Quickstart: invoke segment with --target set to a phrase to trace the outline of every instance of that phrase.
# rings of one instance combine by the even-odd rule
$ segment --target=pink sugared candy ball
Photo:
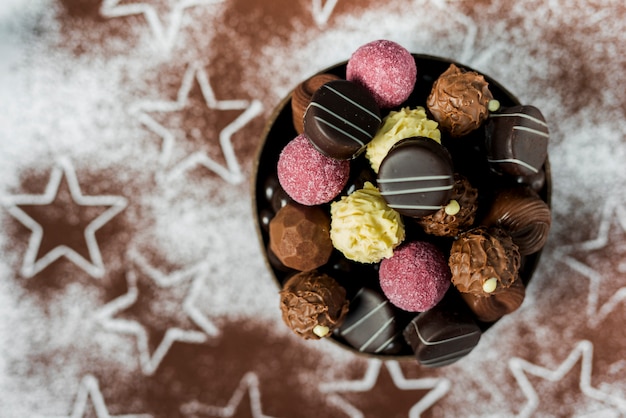
[[[395,250],[393,256],[381,262],[379,273],[380,285],[385,295],[392,304],[404,310],[412,312],[423,312],[435,306],[444,296],[450,285],[451,279],[451,273],[443,254],[433,243],[418,241],[413,241],[402,245]]]
[[[353,54],[347,63],[346,76],[347,80],[355,82],[367,88],[374,97],[380,108],[389,108],[397,106],[404,102],[412,92],[416,82],[417,70],[415,61],[410,52],[400,45],[392,41],[384,40],[378,40],[366,44],[358,48]]]
[[[340,193],[348,181],[350,169],[350,164],[348,160],[342,161],[333,159],[323,155],[313,147],[305,135],[301,134],[287,144],[281,152],[277,167],[277,174],[280,185],[291,198],[300,204],[312,206],[329,202]]]

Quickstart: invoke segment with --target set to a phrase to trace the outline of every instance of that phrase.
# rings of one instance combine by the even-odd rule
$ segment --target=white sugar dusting
[[[269,94],[257,86],[259,93],[277,101],[301,80],[330,65],[349,58],[352,51],[365,42],[382,38],[395,40],[413,52],[432,54],[455,59],[495,78],[523,102],[540,108],[549,122],[551,135],[550,156],[553,180],[553,208],[555,220],[567,220],[567,224],[553,223],[552,236],[567,237],[572,226],[587,219],[607,196],[620,193],[626,184],[626,171],[622,168],[626,157],[624,114],[625,91],[614,87],[626,85],[626,77],[622,70],[626,41],[624,25],[614,18],[611,25],[602,25],[609,11],[599,6],[593,10],[586,4],[563,4],[558,2],[512,3],[506,13],[499,12],[503,4],[497,3],[484,13],[506,17],[500,21],[475,21],[463,15],[457,2],[437,2],[429,7],[418,1],[401,9],[392,4],[357,15],[336,16],[321,33],[314,29],[300,31],[284,42],[278,40],[264,48],[254,71],[268,71],[260,78],[274,81]],[[500,410],[495,416],[520,412],[511,408],[507,392],[514,393],[516,403],[523,404],[525,400],[518,386],[511,384],[511,373],[505,361],[494,363],[491,359],[510,356],[527,337],[540,346],[539,350],[552,350],[560,336],[570,336],[574,342],[576,323],[585,319],[574,319],[571,305],[564,305],[569,317],[565,324],[571,329],[555,329],[544,316],[550,315],[561,286],[569,286],[564,277],[562,283],[537,283],[544,293],[536,294],[530,288],[527,300],[520,311],[497,324],[483,339],[478,348],[464,360],[449,369],[461,382],[473,381],[478,387],[488,391],[488,398],[479,403],[466,404],[467,395],[455,383],[443,403],[442,415],[453,415],[455,410],[463,416],[484,416],[486,411]],[[563,90],[568,84],[560,79],[559,68],[573,67],[573,74],[586,69],[588,74],[580,74],[580,78],[591,77],[600,94],[595,95],[589,91]],[[562,276],[551,250],[559,244],[550,242],[535,280],[539,282],[546,276],[557,279]],[[533,335],[517,337],[515,329],[519,323],[530,323]],[[588,104],[572,111],[571,100],[576,94],[583,95]],[[582,30],[564,33],[559,29],[573,21]],[[569,56],[562,52],[563,46],[569,46],[571,51],[584,51],[584,55]],[[523,21],[514,31],[508,31],[507,20]],[[484,382],[498,382],[487,389]],[[586,87],[573,84],[572,90]],[[549,24],[543,24],[547,16]]]
[[[151,31],[134,29],[130,40],[115,38],[81,55],[57,47],[65,35],[69,44],[80,44],[79,33],[61,34],[57,2],[10,0],[0,4],[0,195],[36,192],[21,189],[24,176],[36,166],[49,173],[57,157],[68,157],[77,167],[77,176],[111,176],[111,190],[138,205],[119,215],[134,233],[125,244],[130,248],[153,250],[169,268],[183,268],[201,263],[205,269],[195,305],[210,320],[222,325],[231,319],[259,318],[276,324],[275,334],[289,333],[279,317],[277,288],[262,258],[253,223],[247,182],[233,186],[200,170],[193,178],[180,177],[160,183],[158,176],[162,139],[142,125],[128,110],[142,100],[174,100],[186,66],[181,62],[179,74],[163,74],[164,83],[157,88],[144,80],[176,55],[155,53]],[[263,100],[265,116],[299,81],[328,66],[347,59],[361,45],[374,39],[392,39],[411,51],[455,59],[493,77],[524,102],[541,108],[550,126],[554,219],[552,236],[567,241],[571,229],[588,222],[608,195],[619,194],[626,184],[626,128],[623,123],[626,99],[624,66],[626,54],[626,30],[624,20],[607,18],[620,1],[605,1],[592,6],[584,2],[496,2],[491,6],[481,6],[485,16],[466,16],[463,1],[393,1],[359,14],[331,15],[324,29],[301,27],[287,39],[276,36],[254,55],[244,51],[239,88],[247,95],[222,99]],[[561,242],[550,241],[522,309],[499,322],[483,338],[478,348],[458,364],[429,374],[454,377],[449,393],[432,410],[433,416],[500,416],[517,414],[526,401],[507,364],[509,357],[532,355],[525,346],[539,350],[533,360],[548,368],[557,368],[581,338],[577,324],[585,322],[583,310],[571,306],[586,301],[585,283],[572,304],[559,299],[567,282],[547,283],[547,278],[559,278],[564,268],[553,257]],[[13,243],[2,233],[0,244],[13,252],[0,259],[0,312],[0,387],[9,416],[29,416],[46,403],[56,415],[67,414],[75,392],[63,393],[66,398],[54,401],[46,387],[80,380],[83,363],[71,361],[51,366],[51,375],[30,375],[23,354],[35,355],[43,349],[37,342],[59,350],[81,344],[112,360],[120,367],[137,368],[136,354],[128,339],[105,334],[83,316],[92,306],[107,303],[102,294],[83,284],[70,286],[58,294],[54,305],[67,308],[49,313],[49,330],[27,329],[43,317],[20,285],[14,266],[22,260]],[[313,346],[326,356],[317,377],[324,380],[340,379],[345,370],[327,371],[355,360],[356,356],[327,341]],[[616,361],[608,374],[593,382],[601,391],[624,398],[626,387],[619,383],[626,366]],[[579,412],[603,412],[600,405],[582,399]],[[0,214],[1,223],[17,223],[2,207]],[[200,54],[204,51],[184,51],[184,61]],[[208,24],[203,35],[210,39],[214,31]],[[250,172],[251,161],[242,161],[244,172]],[[204,16],[199,9],[193,12],[196,19]],[[567,320],[556,317],[558,313],[567,314]],[[130,214],[148,214],[134,219]]]

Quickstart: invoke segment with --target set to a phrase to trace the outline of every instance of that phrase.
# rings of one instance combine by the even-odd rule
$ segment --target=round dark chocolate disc
[[[352,159],[361,153],[376,133],[382,121],[378,107],[374,99],[369,92],[359,85],[345,80],[337,80],[326,83],[314,93],[304,116],[304,131],[310,142],[323,154],[332,158],[344,160]]]
[[[546,160],[549,136],[548,126],[542,114],[535,106],[513,106],[505,109],[498,113],[491,114],[486,129],[486,138],[487,158],[494,171],[515,176],[532,176],[538,174]]]
[[[378,176],[378,184],[381,194],[387,202],[389,206],[404,215],[412,217],[421,217],[438,211],[448,203],[454,186],[454,172],[451,158],[447,150],[434,140],[422,137],[416,137],[403,140],[394,145],[380,165]]]

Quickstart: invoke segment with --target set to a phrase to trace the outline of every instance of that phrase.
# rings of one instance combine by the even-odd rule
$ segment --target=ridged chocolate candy
[[[306,272],[300,272],[288,279],[280,293],[280,305],[284,322],[298,335],[306,339],[318,339],[330,336],[335,328],[340,325],[348,309],[348,302],[345,289],[333,278],[323,273],[314,270]]]
[[[402,328],[398,325],[392,305],[380,293],[368,288],[361,288],[350,302],[349,310],[342,325],[337,329],[336,334],[344,339],[353,347],[359,351],[376,354],[395,354],[402,348]]]
[[[344,80],[329,81],[318,89],[313,95],[304,117],[304,132],[312,144],[323,154],[329,157],[342,160],[349,160],[360,154],[376,133],[382,121],[379,108],[371,94],[363,86]]]
[[[484,227],[478,227],[462,233],[452,245],[449,260],[449,264],[452,274],[452,282],[461,293],[471,293],[477,296],[486,296],[495,294],[512,285],[514,281],[518,279],[521,258],[518,250],[512,239],[504,230],[497,228],[488,229]]]
[[[426,233],[438,236],[442,236],[455,237],[461,232],[469,228],[474,222],[477,209],[478,190],[471,185],[465,176],[455,172],[454,179],[454,185],[450,199],[447,205],[431,215],[427,215],[416,220]]]
[[[447,205],[450,199],[454,183],[454,172],[450,155],[444,147],[431,139],[422,137],[415,137],[402,140],[393,146],[381,163],[378,174],[378,184],[381,194],[391,208],[404,215],[412,217],[420,217],[434,213]]]
[[[292,94],[291,102],[293,123],[295,129],[298,134],[302,134],[304,131],[304,115],[314,93],[324,84],[330,81],[337,80],[340,78],[333,74],[325,73],[323,74],[315,75],[301,83],[295,88]]]
[[[503,190],[496,194],[494,201],[484,219],[482,223],[487,226],[497,226],[506,230],[511,236],[521,255],[527,255],[537,252],[545,245],[551,225],[551,211],[547,204],[533,191],[526,187],[517,187]]]
[[[429,310],[421,313],[412,320],[403,331],[404,338],[414,351],[417,361],[422,365],[430,367],[438,367],[450,364],[467,355],[479,342],[481,335],[481,331],[463,302],[457,296],[453,297],[451,291],[441,303]]]
[[[516,176],[531,176],[538,173],[546,160],[549,136],[548,126],[541,112],[533,106],[514,106],[492,114],[486,127],[486,144],[488,161],[493,169],[500,173]]]
[[[503,316],[512,312],[520,307],[525,297],[525,287],[521,280],[517,278],[509,288],[502,289],[499,293],[488,296],[476,296],[470,293],[460,293],[463,299],[479,320],[485,322],[495,322]]]

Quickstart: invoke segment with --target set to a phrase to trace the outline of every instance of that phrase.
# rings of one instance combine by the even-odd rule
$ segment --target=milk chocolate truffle
[[[421,217],[435,212],[448,204],[454,183],[454,171],[450,155],[444,147],[431,139],[422,137],[405,139],[395,144],[381,163],[378,174],[378,184],[381,194],[391,208],[406,216],[415,217]]]
[[[487,296],[501,292],[505,288],[509,288],[518,277],[521,258],[517,247],[510,236],[503,230],[499,228],[493,228],[477,227],[461,234],[452,245],[448,263],[452,273],[452,282],[461,293],[471,293],[477,296]]]
[[[485,322],[495,322],[503,316],[513,312],[521,306],[525,297],[525,286],[519,278],[507,288],[502,289],[499,293],[488,296],[477,296],[470,293],[460,293],[463,299],[476,316],[478,320]]]
[[[293,124],[295,129],[298,134],[302,134],[304,131],[304,115],[313,95],[321,86],[330,81],[337,80],[340,78],[334,74],[326,73],[313,76],[299,84],[294,90],[292,94],[291,101]]]
[[[366,89],[359,85],[345,80],[337,80],[328,82],[318,89],[313,95],[304,117],[304,133],[318,151],[329,157],[341,160],[352,159],[361,153],[376,133],[382,121],[379,109],[373,97]]]
[[[516,176],[529,176],[539,173],[547,157],[549,134],[548,126],[541,112],[533,106],[515,106],[490,115],[489,122],[486,127],[486,144],[488,161],[495,172]]]
[[[451,63],[449,68],[436,80],[427,99],[427,107],[442,129],[446,130],[452,137],[460,137],[468,134],[479,127],[487,118],[489,114],[488,107],[489,102],[493,97],[483,76],[473,71],[466,71]]]
[[[482,222],[485,226],[497,226],[507,231],[517,246],[521,255],[527,255],[539,251],[544,245],[547,239],[551,225],[551,211],[547,204],[534,191],[527,187],[521,186],[502,190],[495,195],[494,201]]]
[[[306,206],[290,203],[279,210],[269,224],[269,247],[275,255],[285,266],[302,271],[311,270],[323,265],[328,261],[333,248],[330,236],[330,218],[322,208],[317,206]]]
[[[336,331],[336,335],[342,338],[351,346],[361,352],[376,354],[395,354],[402,348],[401,326],[397,322],[394,310],[388,300],[378,292],[368,288],[361,288],[351,300],[349,306],[349,310],[343,322]]]
[[[314,270],[315,271],[299,272],[286,281],[280,293],[280,305],[284,322],[298,335],[306,339],[318,339],[330,336],[333,330],[339,326],[348,311],[348,302],[345,289],[332,277]]]
[[[441,303],[431,309],[416,316],[404,330],[403,335],[406,341],[414,351],[417,362],[426,367],[441,367],[452,363],[469,354],[477,345],[481,336],[481,331],[467,308],[458,296],[451,298],[449,292]]]
[[[455,237],[461,232],[469,228],[474,223],[477,207],[478,191],[470,183],[465,176],[455,172],[454,177],[454,184],[450,200],[447,205],[431,215],[427,215],[421,218],[415,220],[423,229],[428,234],[439,236]]]

